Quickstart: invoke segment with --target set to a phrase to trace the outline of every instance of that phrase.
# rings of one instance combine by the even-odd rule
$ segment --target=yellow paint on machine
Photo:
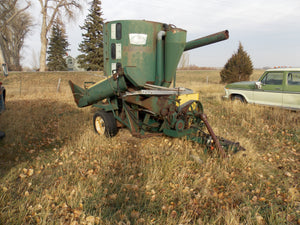
[[[198,100],[198,102],[200,97],[199,93],[195,93],[191,94],[186,94],[178,96],[179,101],[180,99],[180,104],[178,103],[177,102],[177,106],[181,105],[188,101],[193,100]]]

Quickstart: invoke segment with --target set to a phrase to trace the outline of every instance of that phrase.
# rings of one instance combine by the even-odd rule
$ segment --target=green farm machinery
[[[76,104],[80,107],[93,106],[99,109],[93,117],[94,127],[97,133],[111,137],[116,135],[119,127],[128,127],[133,136],[144,137],[163,134],[172,137],[183,137],[204,145],[209,149],[218,149],[222,157],[226,155],[224,149],[229,149],[236,151],[243,149],[239,144],[216,136],[208,122],[203,110],[203,106],[191,89],[180,87],[175,87],[176,71],[182,52],[228,39],[229,35],[227,30],[191,41],[186,42],[186,31],[168,24],[139,20],[121,20],[104,23],[104,75],[108,78],[83,88],[78,86],[69,81]],[[173,87],[170,86],[173,81]]]

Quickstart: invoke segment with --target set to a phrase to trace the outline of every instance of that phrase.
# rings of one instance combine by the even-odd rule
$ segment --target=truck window
[[[288,75],[288,85],[299,85],[300,87],[300,72],[289,72]]]
[[[283,72],[271,72],[269,73],[263,78],[261,82],[264,84],[271,85],[282,85],[283,77]]]

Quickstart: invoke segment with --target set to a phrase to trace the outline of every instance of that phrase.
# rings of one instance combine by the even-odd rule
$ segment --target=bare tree
[[[38,55],[35,50],[32,50],[32,61],[31,66],[33,70],[38,70],[39,68],[39,60],[40,56],[38,51]]]
[[[0,63],[7,63],[10,69],[14,69],[21,70],[20,61],[20,51],[23,46],[24,42],[24,38],[29,31],[32,24],[30,15],[25,12],[26,9],[30,7],[30,3],[28,1],[26,6],[20,9],[17,5],[18,0],[10,0],[12,1],[1,2],[0,7],[0,15],[1,13],[0,22]]]
[[[39,0],[41,6],[42,22],[40,37],[41,39],[40,63],[40,71],[45,71],[46,69],[46,55],[47,47],[48,43],[47,36],[56,18],[60,18],[62,21],[62,17],[63,13],[69,19],[74,19],[75,13],[74,9],[77,10],[81,10],[82,7],[79,0],[54,0],[56,1],[50,0]]]
[[[13,36],[12,36],[10,44],[10,53],[11,51],[12,60],[11,64],[13,65],[15,70],[21,70],[20,59],[21,59],[20,54],[22,48],[24,44],[24,41],[26,36],[30,30],[32,25],[32,20],[30,14],[26,12],[21,12],[16,18],[18,19],[14,19],[11,25],[12,31]]]

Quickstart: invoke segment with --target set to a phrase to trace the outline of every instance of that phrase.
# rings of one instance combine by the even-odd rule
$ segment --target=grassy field
[[[82,86],[84,81],[97,81],[102,79],[101,73],[92,72],[78,73],[73,72],[41,73],[12,73],[2,81],[7,90],[7,110],[0,115],[0,130],[5,131],[6,136],[0,143],[0,224],[165,224],[300,224],[299,166],[300,134],[300,113],[282,109],[232,103],[221,101],[224,86],[219,83],[219,71],[178,71],[177,86],[190,88],[199,93],[206,114],[216,134],[234,141],[239,141],[246,150],[222,159],[216,154],[204,154],[202,146],[182,139],[174,139],[162,136],[142,139],[132,137],[129,131],[125,129],[120,130],[116,137],[109,139],[95,135],[92,123],[93,110],[89,107],[80,109],[75,105],[68,83],[69,79]],[[251,79],[256,80],[263,71],[255,71]],[[60,89],[57,91],[58,82],[61,77]]]

